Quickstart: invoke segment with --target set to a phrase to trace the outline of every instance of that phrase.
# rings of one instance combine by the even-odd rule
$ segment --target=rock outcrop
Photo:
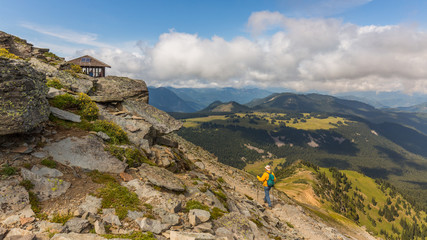
[[[45,75],[35,70],[25,61],[0,58],[0,135],[28,132],[47,120],[50,113],[49,106],[46,96],[48,92]]]
[[[92,99],[97,102],[106,102],[123,101],[126,99],[135,99],[144,103],[148,103],[148,90],[146,85],[144,81],[140,80],[136,80],[125,77],[108,76],[106,77],[97,78],[94,88],[94,90],[90,95]]]

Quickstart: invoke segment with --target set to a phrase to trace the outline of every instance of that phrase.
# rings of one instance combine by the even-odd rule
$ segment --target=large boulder
[[[148,103],[148,90],[146,85],[144,81],[140,80],[136,80],[125,77],[108,76],[106,77],[97,78],[94,91],[90,95],[92,99],[97,102],[105,102],[122,101],[126,99],[131,98],[136,99],[145,103]]]
[[[49,106],[46,96],[48,92],[45,75],[35,70],[26,61],[0,58],[0,135],[19,133],[24,133],[40,125],[42,122],[47,121],[50,113]]]
[[[156,186],[168,189],[168,190],[180,192],[185,191],[185,187],[184,183],[171,172],[163,168],[160,168],[155,166],[151,166],[147,164],[144,163],[138,168],[140,176],[146,179],[151,183]]]
[[[69,89],[75,92],[89,93],[94,87],[94,83],[96,82],[95,78],[93,78],[87,75],[83,74],[72,73],[65,71],[58,71],[52,76],[56,78],[57,78],[64,87]]]
[[[153,125],[154,129],[157,131],[157,135],[159,136],[167,134],[180,129],[183,125],[182,122],[175,119],[165,112],[158,109],[142,101],[138,101],[129,99],[122,102],[125,109],[135,115],[142,117],[144,120]]]
[[[54,160],[66,165],[79,167],[90,170],[97,170],[101,172],[120,173],[124,171],[127,166],[127,164],[119,160],[104,150],[103,142],[98,138],[94,136],[86,136],[82,138],[71,137],[61,140],[62,141],[52,143],[44,148],[53,158]]]

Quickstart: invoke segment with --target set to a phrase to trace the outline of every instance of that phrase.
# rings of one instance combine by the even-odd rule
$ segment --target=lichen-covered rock
[[[178,130],[183,126],[182,122],[175,119],[165,112],[158,109],[142,101],[130,100],[124,100],[123,105],[127,110],[135,115],[142,117],[144,120],[153,125],[154,129],[158,132],[156,135],[161,136],[172,132]]]
[[[61,140],[61,141],[52,143],[44,148],[53,158],[54,160],[66,165],[79,167],[90,170],[97,170],[101,172],[120,173],[124,171],[127,166],[127,164],[119,160],[104,150],[104,146],[102,140],[94,136],[87,136],[82,138],[72,137]]]
[[[67,191],[71,184],[71,183],[58,178],[47,178],[40,175],[36,173],[29,171],[28,169],[22,168],[21,170],[21,174],[24,179],[29,180],[34,184],[34,189],[31,191],[35,192],[38,197],[41,201],[57,197],[63,194]]]
[[[222,217],[216,221],[215,225],[220,228],[220,227],[224,227],[234,234],[232,236],[238,239],[269,239],[264,232],[260,231],[255,223],[240,214],[236,212],[232,212],[234,213],[227,214]]]
[[[180,192],[185,191],[185,187],[184,183],[171,172],[163,168],[160,168],[155,166],[151,166],[147,164],[143,163],[138,169],[141,177],[148,179],[149,182],[157,186],[165,188],[172,191],[176,191]]]
[[[11,53],[16,55],[22,58],[27,58],[32,56],[33,49],[33,45],[26,42],[28,41],[21,39],[17,37],[4,32],[0,31],[0,48],[4,48],[6,49]]]
[[[95,89],[90,95],[92,99],[97,102],[103,102],[122,101],[129,98],[137,99],[145,103],[148,103],[148,90],[146,85],[144,81],[140,80],[136,80],[125,77],[109,76],[105,77],[97,78],[97,82],[95,84]]]
[[[29,203],[29,197],[28,193],[25,188],[19,185],[19,181],[15,180],[7,180],[5,181],[0,181],[0,220],[4,219],[9,216],[16,214],[20,211],[24,209]]]
[[[46,96],[48,92],[45,75],[35,70],[26,61],[0,58],[0,135],[4,135],[16,133],[24,133],[40,125],[42,122],[47,121],[50,113],[49,106]]]
[[[4,239],[7,240],[19,239],[22,240],[31,240],[35,239],[35,234],[29,231],[22,229],[16,228],[14,228],[10,230]]]
[[[64,87],[76,92],[88,93],[89,91],[93,90],[95,79],[87,75],[83,74],[72,73],[64,71],[57,71],[53,76],[57,78]]]

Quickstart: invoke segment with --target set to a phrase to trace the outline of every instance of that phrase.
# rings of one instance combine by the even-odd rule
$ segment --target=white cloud
[[[206,38],[193,34],[172,31],[162,34],[155,46],[139,41],[131,42],[115,47],[102,44],[93,50],[81,50],[76,54],[91,54],[109,64],[113,67],[107,70],[107,74],[122,75],[145,80],[148,85],[184,87],[234,87],[253,86],[290,88],[300,91],[327,91],[336,93],[350,91],[398,91],[427,93],[427,34],[413,26],[404,25],[382,26],[359,26],[336,19],[325,19],[289,18],[277,12],[264,11],[251,14],[247,27],[254,33],[253,38],[237,37],[229,41],[217,36]],[[96,38],[89,38],[88,45],[95,46]]]

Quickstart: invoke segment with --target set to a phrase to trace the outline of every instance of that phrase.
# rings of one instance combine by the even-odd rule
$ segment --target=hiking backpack
[[[274,183],[274,178],[275,178],[273,174],[269,174],[269,177],[267,181],[267,186],[270,187],[274,187],[275,181]]]

